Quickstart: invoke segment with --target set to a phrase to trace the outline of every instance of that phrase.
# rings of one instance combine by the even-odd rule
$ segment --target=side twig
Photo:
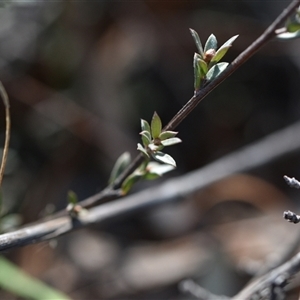
[[[0,171],[0,186],[1,188],[4,172],[5,168],[7,159],[9,146],[10,136],[11,121],[10,120],[10,110],[9,99],[4,87],[2,83],[0,81],[0,93],[5,109],[6,122],[5,141],[3,151],[1,164]]]
[[[226,296],[221,296],[213,294],[207,290],[198,285],[197,283],[192,280],[188,279],[190,280],[185,280],[180,283],[179,286],[180,291],[184,293],[189,294],[196,298],[196,299],[203,300],[230,300],[230,298]]]
[[[293,212],[288,210],[289,211],[284,211],[283,216],[284,219],[288,220],[288,221],[293,223],[296,224],[300,222],[300,216]]]
[[[285,299],[285,287],[290,281],[294,275],[300,271],[300,253],[297,253],[294,257],[282,265],[270,271],[266,274],[262,276],[258,277],[254,280],[235,296],[231,298],[224,296],[220,296],[212,294],[198,285],[194,282],[190,280],[183,281],[180,286],[181,291],[192,295],[198,299],[205,300],[210,300],[214,299],[223,300],[229,299],[233,300],[248,299]]]
[[[242,291],[232,298],[232,300],[249,299],[285,299],[279,297],[284,294],[284,288],[295,274],[300,271],[300,253],[297,253],[294,257],[279,267],[256,279],[243,289]]]

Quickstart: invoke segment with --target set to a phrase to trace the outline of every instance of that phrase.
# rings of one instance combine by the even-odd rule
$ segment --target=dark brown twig
[[[221,296],[213,294],[207,290],[198,285],[197,283],[192,280],[188,279],[190,280],[185,280],[180,283],[179,288],[183,293],[189,294],[200,300],[229,300],[230,298],[225,296]]]
[[[235,296],[231,300],[250,299],[284,299],[285,289],[284,291],[285,286],[289,283],[293,276],[300,271],[300,253],[297,253],[294,257],[282,265],[270,271],[266,274],[257,278],[254,280]],[[181,286],[181,290],[188,292],[194,296],[198,299],[203,299],[207,300],[214,299],[228,299],[228,298],[211,294],[210,292],[202,288],[192,281],[185,281],[185,286]]]

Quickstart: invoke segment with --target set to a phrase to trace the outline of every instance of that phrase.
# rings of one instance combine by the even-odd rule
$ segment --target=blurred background
[[[4,4],[0,10],[0,78],[8,92],[11,104],[12,130],[9,157],[2,189],[3,199],[2,213],[7,216],[1,225],[3,231],[13,224],[26,224],[65,207],[68,190],[74,190],[81,200],[98,192],[105,187],[114,163],[123,152],[128,151],[135,157],[140,128],[140,117],[149,121],[156,110],[165,125],[193,94],[193,56],[196,48],[188,28],[196,29],[203,43],[211,33],[215,33],[220,45],[235,34],[240,35],[223,60],[230,62],[259,36],[287,5],[286,1],[62,1],[21,1]],[[299,155],[297,152],[244,174],[235,175],[215,184],[179,203],[166,205],[99,227],[88,228],[74,232],[55,241],[12,250],[4,254],[27,272],[66,293],[73,299],[187,299],[178,289],[178,283],[185,278],[192,278],[215,294],[235,295],[270,255],[281,255],[297,236],[296,228],[282,220],[282,211],[294,207],[299,192],[288,187],[282,178],[285,174],[300,178]],[[300,71],[299,40],[286,42],[272,41],[206,98],[199,106],[178,128],[183,143],[167,149],[177,162],[178,168],[166,176],[162,180],[197,169],[245,145],[298,121],[300,114]],[[0,110],[1,141],[3,145],[5,129],[4,109]],[[0,294],[0,299],[20,299],[3,290]],[[141,182],[134,189],[139,190],[158,182]],[[292,287],[292,293],[298,290]]]

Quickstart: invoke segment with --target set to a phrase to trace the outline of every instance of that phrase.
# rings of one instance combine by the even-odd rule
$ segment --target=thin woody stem
[[[10,115],[10,108],[8,96],[2,83],[0,81],[0,93],[3,103],[5,107],[6,125],[5,137],[5,141],[3,151],[1,164],[0,171],[0,188],[2,183],[2,182],[6,164],[8,153],[10,137],[10,130],[11,126]]]

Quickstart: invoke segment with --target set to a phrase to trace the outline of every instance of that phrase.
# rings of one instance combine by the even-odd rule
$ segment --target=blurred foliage
[[[55,299],[66,300],[70,298],[55,290],[47,286],[41,282],[36,279],[32,278],[23,272],[17,267],[3,257],[0,257],[0,287],[26,299]]]

